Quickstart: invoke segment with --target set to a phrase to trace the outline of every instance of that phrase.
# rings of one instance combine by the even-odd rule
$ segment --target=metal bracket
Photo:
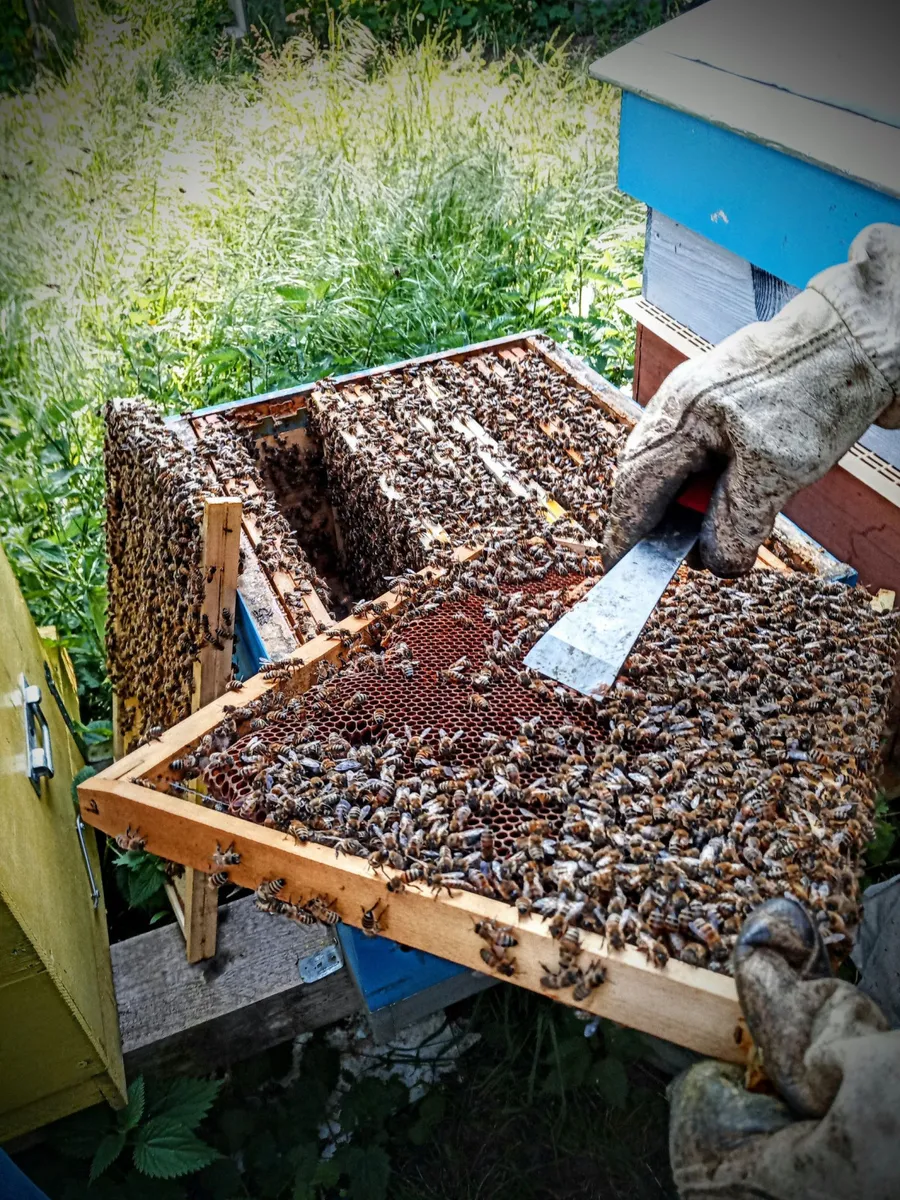
[[[100,897],[100,892],[94,877],[91,863],[88,854],[84,838],[84,832],[85,826],[80,814],[76,815],[76,828],[90,884],[92,905],[95,910],[98,908]]]
[[[24,674],[19,678],[24,707],[26,746],[26,763],[28,777],[36,793],[40,796],[40,779],[53,777],[54,773],[50,730],[41,708],[42,693],[39,685],[29,685]],[[40,745],[37,738],[36,727],[39,722],[41,732]]]
[[[301,981],[308,984],[313,983],[327,977],[341,969],[344,964],[339,944],[335,943],[312,954],[298,960],[298,970]]]

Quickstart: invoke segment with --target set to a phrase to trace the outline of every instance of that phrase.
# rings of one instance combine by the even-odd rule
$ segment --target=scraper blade
[[[687,488],[654,531],[639,542],[592,588],[590,592],[537,641],[524,660],[526,666],[585,695],[593,695],[604,686],[614,683],[634,644],[674,574],[697,541],[712,488],[706,477]]]

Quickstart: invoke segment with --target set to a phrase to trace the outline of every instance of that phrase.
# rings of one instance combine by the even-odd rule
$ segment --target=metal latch
[[[20,685],[24,703],[26,746],[26,761],[28,777],[38,796],[40,792],[40,779],[53,777],[54,773],[50,730],[41,708],[42,693],[39,685],[29,685],[24,674],[20,678]],[[36,728],[39,722],[41,732],[39,745]]]
[[[84,833],[85,826],[80,814],[76,815],[76,829],[90,885],[92,905],[95,910],[98,908],[100,897],[100,892],[94,877],[92,867],[85,842]]]
[[[333,974],[342,968],[343,960],[339,945],[336,943],[298,960],[298,970],[301,981],[305,983],[313,983]]]

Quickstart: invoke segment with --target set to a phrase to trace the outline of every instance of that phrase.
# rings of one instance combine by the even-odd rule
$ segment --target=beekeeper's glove
[[[874,1003],[850,983],[831,977],[821,939],[806,911],[795,900],[770,900],[747,919],[735,949],[734,968],[740,1003],[766,1072],[782,1099],[746,1091],[743,1068],[710,1061],[694,1066],[671,1085],[670,1159],[681,1200],[861,1200],[896,1200],[900,1195],[900,1031],[888,1032],[886,1021]]]
[[[900,426],[900,226],[870,225],[853,240],[849,262],[823,271],[771,321],[751,324],[727,338],[708,353],[679,365],[660,387],[621,453],[602,556],[608,568],[657,524],[687,476],[728,459],[701,529],[700,551],[704,564],[719,575],[733,576],[751,568],[761,542],[771,533],[777,513],[797,491],[818,479],[843,456],[873,421],[891,429]]]

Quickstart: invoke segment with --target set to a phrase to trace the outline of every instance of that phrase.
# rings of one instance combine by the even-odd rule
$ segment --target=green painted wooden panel
[[[0,1113],[4,1114],[0,1137],[55,1118],[106,1095],[114,1102],[124,1096],[124,1079],[104,907],[92,908],[88,879],[76,831],[70,781],[82,763],[44,678],[45,651],[4,555],[0,551],[0,608],[6,619],[0,665],[0,871]],[[37,796],[25,774],[24,716],[20,681],[22,673],[43,689],[43,711],[50,728],[56,771],[53,780],[44,780]],[[86,838],[98,881],[99,863],[93,837]],[[52,670],[62,683],[61,660],[54,658]]]
[[[95,1103],[112,1091],[107,1068],[80,1024],[76,1021],[50,975],[7,908],[0,901],[0,1031],[0,1140],[5,1140],[90,1103]]]

